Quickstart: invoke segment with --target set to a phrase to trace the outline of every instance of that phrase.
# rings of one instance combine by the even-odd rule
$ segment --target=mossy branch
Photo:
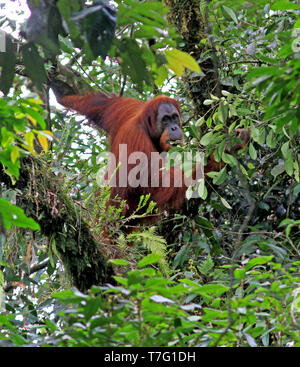
[[[86,291],[93,285],[100,285],[109,282],[113,283],[113,269],[104,256],[101,250],[101,243],[96,242],[91,233],[81,214],[81,207],[75,205],[68,195],[64,191],[63,186],[63,177],[56,176],[52,171],[51,166],[47,161],[34,157],[22,159],[22,165],[20,173],[20,177],[16,184],[15,188],[19,189],[22,194],[18,196],[17,205],[24,209],[27,216],[31,217],[38,222],[41,228],[41,232],[53,241],[60,256],[65,268],[70,275],[73,283],[80,291]],[[9,181],[4,178],[5,173],[0,170],[0,179],[10,186]]]

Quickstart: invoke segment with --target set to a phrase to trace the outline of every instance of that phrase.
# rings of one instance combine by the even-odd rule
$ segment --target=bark
[[[95,92],[94,88],[90,86],[86,79],[79,73],[72,69],[57,62],[48,72],[48,84],[51,88],[58,99],[63,96],[80,94],[91,93]]]
[[[210,107],[203,105],[203,101],[210,98],[211,93],[220,97],[220,81],[218,69],[218,60],[215,53],[215,49],[212,40],[208,33],[208,26],[206,10],[206,1],[192,0],[164,0],[165,4],[171,9],[168,16],[170,22],[173,23],[177,31],[181,36],[184,43],[182,50],[188,53],[196,59],[205,75],[196,76],[188,75],[184,78],[190,98],[192,99],[195,106],[195,113],[197,117],[201,117],[207,112]],[[200,42],[206,38],[206,43]]]

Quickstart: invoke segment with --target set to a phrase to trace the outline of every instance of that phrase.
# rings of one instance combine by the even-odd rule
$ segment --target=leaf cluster
[[[272,261],[270,256],[258,257],[241,266],[235,266],[233,286],[229,287],[230,279],[226,278],[221,282],[209,282],[202,286],[197,280],[182,276],[179,280],[166,279],[152,267],[160,258],[152,253],[140,261],[136,269],[128,272],[128,276],[116,277],[118,286],[92,287],[88,295],[72,290],[66,290],[52,295],[62,307],[58,315],[61,321],[59,325],[49,318],[41,318],[35,325],[34,340],[41,346],[129,346],[133,347],[174,346],[245,346],[300,345],[297,320],[299,316],[299,294],[296,290],[299,282],[299,260],[286,268]],[[25,345],[33,342],[32,327],[30,333],[23,329],[17,329],[18,322],[11,317],[2,315],[0,319],[1,328],[0,337],[3,343],[9,342],[15,345]],[[114,260],[118,266],[127,266],[126,260]]]

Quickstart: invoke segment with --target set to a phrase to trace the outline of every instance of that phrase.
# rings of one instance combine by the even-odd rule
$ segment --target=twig
[[[50,262],[49,258],[47,258],[45,259],[39,263],[35,264],[36,265],[31,266],[27,273],[27,275],[30,275],[38,271],[43,269],[48,266],[49,262]],[[14,287],[18,287],[22,286],[20,282],[12,282],[8,283],[4,289],[4,290],[6,293],[13,289]]]
[[[250,63],[262,64],[266,64],[271,66],[274,64],[265,61],[257,60],[247,60],[243,59],[245,60],[239,60],[225,63],[226,66],[228,66],[237,64]]]
[[[30,267],[28,274],[29,275],[30,275],[38,271],[43,269],[43,268],[47,267],[50,261],[50,260],[51,259],[47,258],[45,259],[39,263],[35,264],[34,265]]]

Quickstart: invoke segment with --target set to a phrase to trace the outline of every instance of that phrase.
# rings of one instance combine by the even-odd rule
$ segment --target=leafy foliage
[[[37,138],[42,148],[46,151],[48,150],[48,140],[52,140],[53,134],[48,130],[46,130],[46,124],[42,116],[43,110],[41,106],[41,101],[34,99],[20,99],[16,101],[5,100],[3,98],[0,102],[0,117],[4,123],[0,130],[0,161],[3,165],[12,179],[18,178],[19,174],[20,158],[24,157],[29,153],[35,154],[34,139]],[[29,119],[30,124],[27,123]]]
[[[43,110],[40,105],[40,101],[35,99],[20,99],[17,101],[6,100],[2,99],[0,102],[0,115],[3,125],[0,129],[0,161],[5,172],[11,179],[14,183],[19,177],[20,160],[30,154],[36,154],[36,149],[47,152],[49,146],[48,141],[52,140],[53,134],[47,130],[40,130],[40,128],[45,129],[46,125],[42,116]],[[9,229],[13,226],[24,228],[29,228],[33,230],[37,230],[41,227],[32,219],[27,217],[22,209],[12,204],[5,199],[0,199],[0,224],[5,229]],[[34,148],[34,143],[35,137],[39,143]],[[0,244],[2,254],[2,243]]]
[[[15,205],[17,197],[22,198],[22,191],[8,188],[7,181],[1,182],[0,218],[0,344],[12,346],[38,345],[43,346],[253,346],[300,346],[299,331],[300,303],[300,265],[299,232],[300,228],[299,127],[299,5],[294,1],[251,1],[246,4],[240,1],[210,1],[207,10],[209,24],[201,42],[205,47],[200,60],[191,59],[188,54],[180,52],[181,40],[167,20],[168,8],[160,1],[116,0],[116,10],[106,0],[86,4],[82,1],[58,0],[55,5],[50,1],[29,2],[32,14],[22,32],[26,39],[20,49],[25,72],[14,75],[18,52],[13,36],[6,36],[6,51],[0,54],[1,79],[0,89],[7,97],[0,99],[0,161],[8,180],[20,181],[20,161],[30,155],[38,155],[51,161],[51,169],[63,183],[64,194],[81,209],[73,211],[78,221],[78,228],[70,228],[70,223],[61,223],[60,237],[67,241],[71,233],[87,223],[95,240],[102,241],[104,224],[114,244],[100,247],[111,258],[116,270],[115,283],[92,288],[85,295],[72,288],[63,268],[54,235],[47,238],[38,231],[38,226]],[[99,158],[106,148],[105,138],[97,136],[79,118],[51,110],[51,127],[38,99],[23,98],[27,92],[20,88],[30,78],[39,89],[44,85],[50,64],[57,56],[78,71],[86,73],[93,86],[107,91],[134,97],[147,97],[162,90],[178,99],[183,107],[183,117],[190,122],[183,127],[188,140],[185,147],[173,148],[181,153],[188,149],[205,153],[206,159],[214,152],[216,161],[225,161],[226,166],[199,183],[200,199],[190,199],[186,210],[164,220],[160,225],[158,235],[155,228],[145,229],[126,237],[120,230],[127,220],[122,217],[122,209],[106,208],[108,190],[99,188],[97,182],[103,173],[99,169],[104,163]],[[195,116],[194,108],[187,96],[187,81],[191,76],[201,83],[202,77],[198,64],[211,56],[211,47],[218,73],[213,70],[201,70],[218,78],[220,88],[212,91],[204,103],[208,112],[199,118]],[[230,152],[230,147],[239,141],[234,131],[238,128],[250,128],[251,141],[243,152]],[[140,204],[151,214],[155,209],[148,198],[141,198]],[[51,202],[53,211],[59,207],[51,192],[43,199]],[[168,79],[170,69],[183,79]],[[8,21],[11,29],[15,30],[13,22]],[[36,184],[32,173],[32,186]]]
[[[28,42],[22,45],[21,52],[26,73],[40,92],[47,79],[44,57],[55,63],[55,59],[62,51],[74,57],[74,47],[80,48],[83,55],[82,63],[87,66],[100,55],[104,61],[107,55],[118,58],[124,75],[129,75],[141,92],[144,83],[152,87],[154,79],[159,85],[169,76],[167,67],[175,71],[176,75],[182,75],[185,67],[200,73],[199,66],[190,55],[178,50],[169,50],[166,55],[158,50],[176,45],[172,38],[176,36],[174,30],[168,24],[164,16],[168,9],[159,1],[150,2],[117,1],[118,17],[116,19],[116,10],[108,0],[99,0],[87,5],[81,0],[71,1],[67,0],[51,1],[42,0],[38,2],[28,1],[31,12],[23,31],[23,35]],[[17,52],[17,48],[13,39],[6,35],[6,47],[0,58],[0,65],[3,71],[0,83],[0,89],[4,94],[8,93],[13,81]],[[116,26],[121,27],[122,38],[118,37],[114,39]],[[154,45],[150,47],[150,39],[157,38]],[[30,61],[34,59],[34,64]]]
[[[24,211],[20,208],[16,206],[11,204],[6,200],[0,198],[0,204],[1,218],[3,226],[5,229],[9,229],[13,226],[21,227],[25,228],[29,228],[33,230],[39,230],[40,228],[38,224],[32,219],[28,218],[24,215]]]
[[[296,346],[300,345],[298,329],[295,323],[295,311],[299,304],[299,292],[293,291],[299,282],[299,261],[292,264],[288,269],[270,261],[270,257],[257,257],[244,266],[235,268],[234,286],[229,287],[230,281],[227,276],[220,282],[212,282],[201,286],[198,279],[183,278],[178,281],[167,279],[148,265],[159,261],[150,255],[139,263],[139,269],[130,271],[126,277],[116,277],[119,286],[93,287],[88,296],[77,291],[66,290],[52,295],[67,308],[59,313],[63,327],[62,331],[50,318],[44,318],[34,325],[38,332],[36,336],[39,345],[72,346],[155,346],[256,346],[285,345],[291,338]],[[21,345],[31,341],[18,336],[16,327],[21,325],[14,318],[0,318],[1,330],[0,338]],[[117,264],[124,265],[124,259]]]
[[[136,242],[141,241],[142,245],[153,254],[158,254],[158,263],[163,274],[168,275],[170,271],[169,268],[168,263],[166,259],[166,242],[164,238],[160,236],[155,235],[155,227],[150,227],[149,230],[141,232],[142,233],[135,232],[127,236],[127,240]]]

